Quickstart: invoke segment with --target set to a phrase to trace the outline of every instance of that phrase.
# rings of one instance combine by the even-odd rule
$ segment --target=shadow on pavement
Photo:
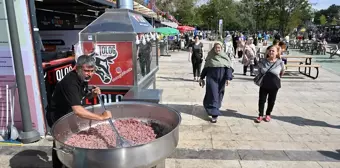
[[[340,125],[332,125],[325,122],[316,120],[308,119],[302,117],[296,116],[277,116],[273,115],[272,117],[273,119],[289,123],[294,124],[298,126],[316,126],[325,127],[336,128],[340,129]],[[223,112],[224,116],[232,117],[237,118],[241,118],[245,119],[254,120],[255,117],[258,117],[256,116],[250,116],[239,113],[230,113],[230,111],[228,108],[227,110]]]
[[[324,121],[321,121],[303,118],[304,117],[294,116],[277,116],[273,115],[272,118],[275,120],[277,120],[293,124],[299,126],[315,126],[324,127],[335,128],[340,129],[340,125],[333,125],[329,124]],[[169,104],[167,105],[177,110],[182,113],[186,113],[187,114],[192,115],[208,122],[209,118],[202,105],[183,105],[173,104]],[[227,109],[223,110],[221,109],[222,116],[229,117],[245,119],[252,121],[257,117],[257,114],[251,115],[253,116],[243,114],[233,109]]]
[[[48,168],[52,167],[52,161],[50,161],[48,156],[46,152],[37,150],[24,150],[16,154],[10,159],[9,163],[11,168]]]
[[[318,151],[319,153],[325,156],[336,160],[340,160],[340,150],[336,150],[335,152],[331,151]]]

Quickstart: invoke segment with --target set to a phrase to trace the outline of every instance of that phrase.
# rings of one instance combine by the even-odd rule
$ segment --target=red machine
[[[140,99],[141,92],[137,90],[147,89],[155,82],[155,75],[158,70],[158,65],[157,48],[154,30],[150,23],[141,15],[131,10],[123,9],[109,9],[79,33],[80,45],[84,54],[95,57],[97,69],[95,75],[88,84],[94,86],[99,86],[106,95],[102,95],[104,99],[110,97],[106,103],[114,102],[119,99],[132,89],[130,97],[129,95],[129,100],[133,100],[138,94],[138,99]],[[86,104],[97,104],[98,100],[85,100]],[[159,97],[159,94],[154,91],[150,91],[158,95],[150,97]],[[150,94],[148,91],[148,98]]]

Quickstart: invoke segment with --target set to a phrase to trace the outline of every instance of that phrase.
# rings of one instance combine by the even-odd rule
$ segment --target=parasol
[[[167,27],[162,27],[154,29],[157,30],[155,31],[163,35],[174,35],[179,34],[179,30],[173,28]]]

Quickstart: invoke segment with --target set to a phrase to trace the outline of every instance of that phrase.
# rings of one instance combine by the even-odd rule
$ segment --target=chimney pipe
[[[128,9],[133,10],[133,0],[117,0],[116,3],[118,9]]]

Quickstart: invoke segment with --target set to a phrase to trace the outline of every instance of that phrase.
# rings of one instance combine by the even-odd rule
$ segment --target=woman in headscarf
[[[206,91],[205,96],[203,101],[203,105],[208,114],[212,117],[211,120],[212,123],[216,123],[218,118],[221,114],[220,109],[222,101],[224,95],[225,85],[229,85],[232,78],[232,74],[231,61],[230,59],[223,50],[223,46],[220,42],[216,42],[214,46],[209,52],[203,69],[200,77],[199,84],[203,87],[205,83],[204,79],[206,78]]]
[[[253,43],[253,39],[250,37],[247,42],[244,48],[244,52],[242,60],[243,68],[243,75],[246,75],[248,66],[250,67],[250,74],[251,76],[255,76],[254,73],[254,66],[255,62],[256,50],[255,45]]]

